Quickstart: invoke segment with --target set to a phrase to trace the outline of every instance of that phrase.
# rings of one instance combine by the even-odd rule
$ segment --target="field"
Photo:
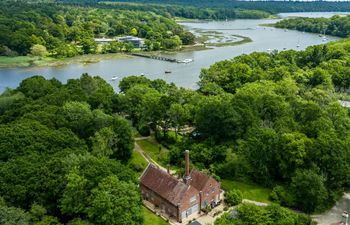
[[[237,181],[226,180],[222,180],[221,183],[224,190],[238,189],[242,192],[244,200],[245,199],[247,199],[260,202],[269,203],[269,197],[271,190],[267,188],[262,187],[255,184],[249,183],[245,183]]]

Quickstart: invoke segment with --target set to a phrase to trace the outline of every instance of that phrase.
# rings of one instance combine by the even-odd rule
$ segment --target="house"
[[[140,48],[144,47],[144,39],[142,38],[130,36],[121,36],[123,37],[109,38],[104,38],[106,37],[99,38],[95,38],[94,40],[96,43],[101,44],[103,45],[108,44],[114,41],[118,41],[126,43],[131,43],[136,48]]]
[[[110,44],[108,43],[112,42],[116,40],[109,38],[102,37],[104,38],[95,38],[94,41],[99,44],[105,45],[106,44]]]
[[[140,181],[140,188],[143,199],[151,203],[160,209],[162,213],[164,213],[180,222],[187,217],[196,213],[200,213],[202,209],[207,206],[214,207],[220,203],[220,194],[221,192],[220,183],[213,178],[195,169],[189,170],[189,151],[185,150],[185,176],[181,179],[177,179],[165,171],[158,168],[150,163],[141,176]]]
[[[144,45],[144,39],[142,38],[130,36],[124,36],[122,37],[118,37],[117,40],[125,43],[130,43],[134,45],[134,47],[138,48],[142,48]]]

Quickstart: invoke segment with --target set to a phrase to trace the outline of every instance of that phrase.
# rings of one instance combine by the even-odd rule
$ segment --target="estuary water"
[[[247,54],[256,51],[265,51],[291,49],[302,50],[312,45],[316,45],[339,39],[340,38],[328,36],[326,42],[316,34],[312,34],[289,30],[279,29],[261,26],[261,24],[269,24],[279,21],[275,19],[239,20],[225,21],[187,22],[181,24],[191,31],[212,32],[218,33],[225,37],[233,37],[233,35],[238,35],[248,37],[253,41],[251,42],[235,46],[215,47],[207,50],[186,52],[178,52],[165,56],[179,60],[188,59],[193,59],[193,62],[186,64],[174,63],[139,57],[133,57],[129,58],[104,60],[96,63],[86,64],[73,64],[57,67],[38,67],[16,68],[4,68],[0,69],[0,93],[7,87],[12,88],[16,88],[23,79],[35,75],[41,75],[48,79],[55,78],[65,83],[69,79],[80,77],[82,73],[87,73],[91,75],[99,75],[110,83],[117,91],[117,86],[120,79],[126,76],[143,74],[147,77],[153,79],[159,78],[183,87],[195,89],[202,68],[207,68],[214,63],[222,60],[229,59],[242,54]],[[321,16],[329,17],[328,13],[320,13]],[[300,13],[301,16],[307,16],[309,13]],[[293,13],[293,17],[299,14]],[[171,73],[165,73],[165,71],[171,71]],[[118,79],[112,79],[116,75]],[[288,16],[283,13],[283,17]]]

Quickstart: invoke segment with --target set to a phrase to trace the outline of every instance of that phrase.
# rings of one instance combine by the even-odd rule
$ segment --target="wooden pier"
[[[176,59],[164,57],[162,56],[148,55],[137,53],[128,53],[131,55],[141,57],[153,59],[157,60],[166,61],[174,63],[178,63],[179,61]]]

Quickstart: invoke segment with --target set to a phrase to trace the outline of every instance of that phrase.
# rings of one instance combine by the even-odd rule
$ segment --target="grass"
[[[131,159],[129,163],[131,166],[131,167],[135,169],[138,177],[142,174],[143,170],[147,167],[148,163],[144,158],[139,152],[133,151]]]
[[[166,167],[167,166],[168,150],[155,141],[154,138],[150,138],[148,139],[140,140],[136,141],[139,145],[151,158],[164,167]]]
[[[147,208],[143,206],[144,220],[143,225],[169,225],[169,223],[164,220],[160,217],[156,215],[148,209]]]
[[[27,67],[37,65],[45,64],[54,61],[54,59],[47,57],[40,58],[40,57],[25,56],[9,57],[4,56],[0,56],[0,67]]]
[[[237,189],[241,191],[243,195],[243,198],[255,201],[267,203],[270,203],[269,198],[270,192],[271,194],[271,189],[262,187],[255,184],[249,183],[245,183],[237,181],[227,180],[226,181],[225,179],[221,181],[222,187],[225,190]]]
[[[121,53],[116,53],[114,54],[93,54],[77,56],[69,58],[57,59],[58,58],[46,57],[21,56],[12,57],[0,56],[0,68],[9,67],[19,67],[42,66],[59,66],[77,63],[83,64],[94,63],[104,60],[120,58],[126,58],[131,56]]]

